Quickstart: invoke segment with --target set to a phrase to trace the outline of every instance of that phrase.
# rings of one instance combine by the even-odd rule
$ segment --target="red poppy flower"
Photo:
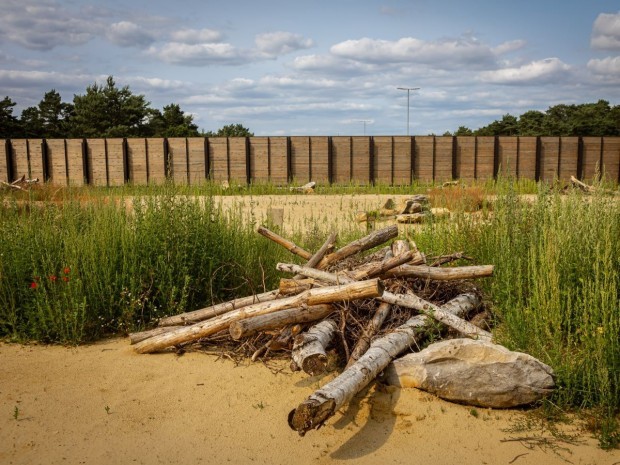
[[[36,289],[38,287],[37,283],[33,281],[33,282],[30,283],[30,288],[32,289]]]
[[[65,267],[63,270],[63,271],[65,275],[69,274],[71,270],[70,267]]]
[[[63,275],[62,280],[65,282],[69,282],[70,279],[68,278],[70,277],[64,276]]]
[[[52,275],[49,276],[50,281],[55,282],[56,282],[58,278],[56,277],[58,276]]]

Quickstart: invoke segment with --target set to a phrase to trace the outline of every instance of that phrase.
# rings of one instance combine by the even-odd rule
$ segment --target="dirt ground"
[[[289,372],[284,363],[277,364],[278,374],[261,363],[235,365],[232,361],[201,353],[142,355],[134,354],[127,338],[120,338],[75,348],[35,345],[0,344],[1,375],[0,380],[0,464],[7,464],[248,464],[316,464],[339,463],[372,464],[518,464],[583,464],[612,465],[620,462],[620,451],[606,452],[599,449],[586,432],[580,434],[576,445],[559,442],[538,428],[509,432],[528,418],[521,411],[494,411],[451,404],[415,390],[372,387],[357,397],[349,408],[336,414],[323,428],[301,437],[287,427],[287,414],[328,379]]]

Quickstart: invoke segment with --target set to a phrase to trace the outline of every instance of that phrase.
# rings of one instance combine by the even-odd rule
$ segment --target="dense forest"
[[[253,136],[249,130],[240,124],[225,125],[217,131],[201,132],[190,114],[186,114],[178,104],[170,103],[161,110],[152,108],[144,95],[136,95],[126,86],[118,88],[113,77],[109,76],[103,85],[95,83],[87,87],[84,95],[74,95],[72,103],[63,102],[59,93],[53,89],[46,93],[38,105],[24,109],[19,117],[12,114],[16,103],[8,95],[0,102],[0,138],[162,137],[225,136]],[[552,106],[546,111],[530,110],[517,117],[509,114],[481,128],[473,130],[462,125],[454,132],[445,132],[446,136],[454,135],[459,136],[475,135],[486,136],[620,136],[620,106],[611,106],[608,101],[600,100],[595,103],[574,104],[570,105],[563,104]]]

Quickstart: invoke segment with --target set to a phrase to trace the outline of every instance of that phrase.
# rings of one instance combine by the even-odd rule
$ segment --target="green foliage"
[[[0,138],[7,138],[11,137],[16,133],[20,132],[17,118],[13,114],[13,107],[17,104],[7,96],[2,100],[0,100]]]
[[[63,102],[59,93],[53,89],[46,93],[37,107],[30,107],[23,110],[20,119],[23,136],[33,138],[63,138],[68,134],[71,114],[73,110],[73,105]]]
[[[230,124],[222,127],[215,133],[209,130],[204,136],[211,137],[251,137],[255,135],[247,128],[240,124]]]
[[[149,123],[152,136],[159,137],[194,137],[199,136],[198,126],[194,124],[192,115],[187,115],[183,112],[178,104],[170,104],[163,107],[163,113],[158,110],[151,110],[150,119]]]

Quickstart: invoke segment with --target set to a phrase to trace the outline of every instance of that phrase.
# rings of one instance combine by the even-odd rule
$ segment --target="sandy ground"
[[[281,362],[282,372],[276,374],[261,363],[236,365],[231,361],[200,353],[136,355],[125,338],[74,348],[53,346],[0,344],[0,464],[7,464],[273,464],[315,464],[338,463],[373,464],[518,464],[583,464],[612,465],[620,462],[620,451],[606,452],[597,448],[595,441],[583,432],[577,445],[550,442],[563,449],[555,450],[548,445],[529,447],[527,441],[512,440],[518,437],[537,438],[541,433],[537,428],[518,433],[503,432],[525,418],[523,412],[477,409],[475,417],[468,407],[445,402],[415,390],[372,387],[354,400],[350,408],[340,412],[321,429],[300,437],[287,426],[287,413],[328,379],[290,373]]]

